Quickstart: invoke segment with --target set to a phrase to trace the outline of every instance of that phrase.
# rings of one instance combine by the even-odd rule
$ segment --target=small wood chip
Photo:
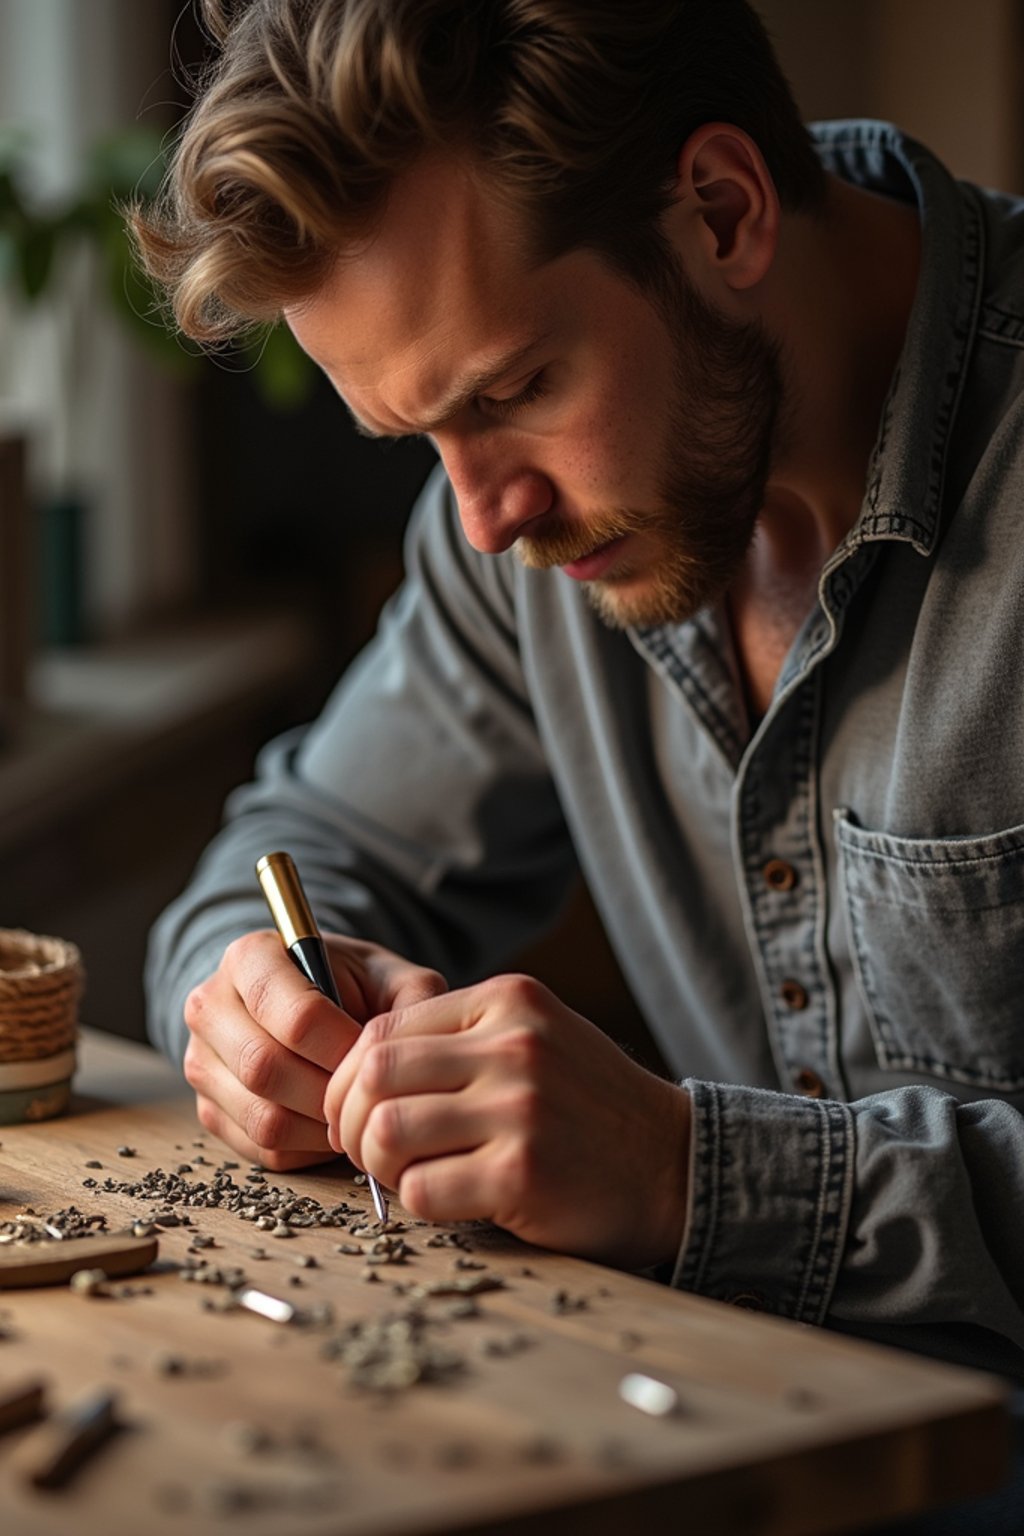
[[[82,1399],[52,1418],[18,1447],[17,1466],[23,1477],[37,1487],[54,1488],[64,1485],[75,1472],[118,1428],[115,1412],[116,1397],[113,1393],[102,1390]]]
[[[0,1433],[20,1426],[42,1416],[45,1411],[46,1384],[39,1378],[31,1378],[3,1386],[0,1390]]]

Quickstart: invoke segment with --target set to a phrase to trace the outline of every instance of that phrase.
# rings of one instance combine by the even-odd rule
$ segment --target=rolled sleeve
[[[681,1085],[690,1093],[692,1104],[689,1219],[672,1281],[674,1286],[714,1298],[754,1307],[810,1324],[823,1323],[837,1277],[851,1211],[854,1162],[854,1117],[849,1106],[833,1100],[811,1100],[769,1091],[688,1079]]]

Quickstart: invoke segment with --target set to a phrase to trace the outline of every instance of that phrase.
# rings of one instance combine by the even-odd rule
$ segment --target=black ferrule
[[[329,965],[324,945],[320,938],[310,936],[298,939],[291,945],[288,951],[294,963],[319,990],[338,1006],[342,1006],[334,977]]]

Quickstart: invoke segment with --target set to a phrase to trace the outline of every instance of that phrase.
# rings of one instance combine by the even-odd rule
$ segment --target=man
[[[676,1286],[1024,1375],[1024,1026],[1024,712],[1017,683],[1024,608],[1020,503],[1024,245],[1020,207],[954,182],[930,154],[884,124],[831,124],[806,137],[757,17],[743,0],[391,0],[257,0],[205,9],[223,50],[181,141],[167,204],[135,220],[146,262],[170,289],[181,328],[202,340],[281,314],[369,435],[428,434],[441,460],[410,525],[406,584],[316,725],[270,746],[186,892],[156,930],[150,972],[154,1039],[183,1062],[204,1127],[275,1170],[312,1164],[342,1149],[424,1218],[490,1218],[528,1240],[623,1266],[656,1269]],[[648,1074],[535,980],[501,974],[502,957],[553,917],[578,862],[676,1083]],[[267,930],[252,865],[273,847],[292,850],[326,929],[344,1012],[312,992]]]

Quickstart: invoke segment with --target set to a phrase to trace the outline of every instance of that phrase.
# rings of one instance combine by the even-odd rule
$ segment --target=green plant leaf
[[[40,213],[24,195],[24,167],[32,135],[24,130],[0,125],[0,284],[14,286],[28,300],[38,303],[59,280],[64,248],[85,242],[97,252],[103,287],[113,310],[159,363],[180,373],[198,369],[199,355],[185,346],[166,322],[162,298],[136,262],[120,208],[129,199],[151,200],[157,195],[165,172],[164,136],[153,129],[134,125],[95,142],[86,155],[78,191],[61,207]],[[240,346],[233,354],[267,404],[276,411],[296,411],[311,397],[316,371],[283,324]]]

